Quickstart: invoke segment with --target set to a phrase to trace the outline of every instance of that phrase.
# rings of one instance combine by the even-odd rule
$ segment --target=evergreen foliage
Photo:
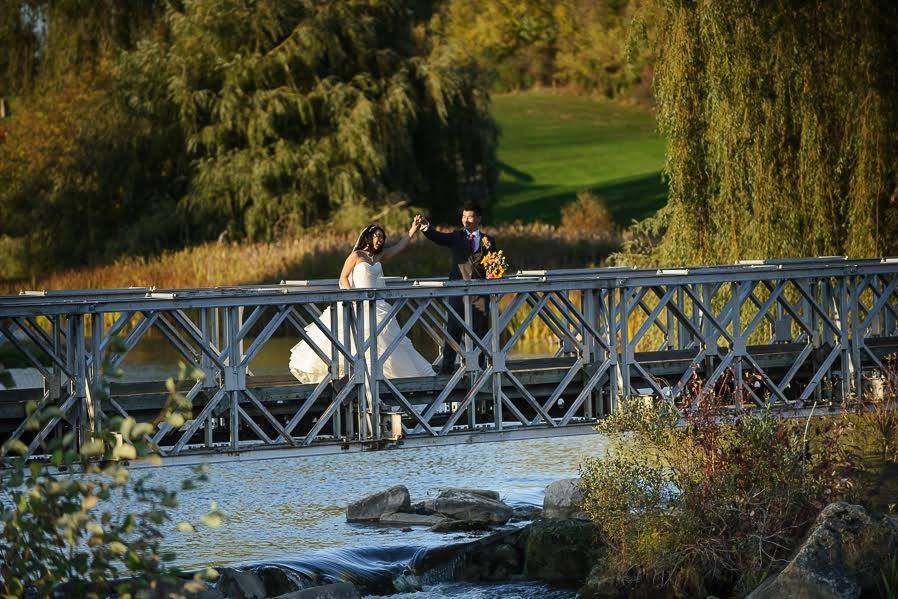
[[[664,263],[722,263],[739,259],[813,255],[885,255],[898,253],[898,72],[894,67],[898,52],[898,4],[870,0],[854,3],[828,1],[761,3],[686,2],[665,0],[659,35],[655,85],[661,131],[668,141],[666,168],[670,183],[670,202],[644,231],[666,231],[652,251],[650,261]]]
[[[317,0],[190,0],[167,11],[168,35],[164,41],[142,43],[129,61],[144,73],[144,85],[168,92],[156,105],[171,103],[178,115],[194,166],[187,205],[202,216],[212,235],[225,228],[236,238],[269,239],[327,216],[332,209],[347,203],[385,204],[391,194],[403,194],[441,214],[459,203],[462,184],[476,179],[488,204],[496,176],[494,161],[497,131],[488,114],[488,99],[473,65],[444,46],[431,46],[406,2],[395,0],[324,2]],[[135,97],[148,97],[140,90]]]

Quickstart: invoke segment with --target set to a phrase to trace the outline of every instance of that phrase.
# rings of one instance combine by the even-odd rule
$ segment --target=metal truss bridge
[[[17,296],[0,296],[0,334],[43,379],[43,388],[0,390],[0,442],[17,437],[39,458],[44,439],[74,431],[79,440],[102,428],[110,415],[131,416],[141,423],[157,420],[167,400],[164,377],[147,382],[110,381],[102,372],[122,366],[130,354],[151,340],[206,374],[202,381],[181,383],[181,390],[193,406],[193,418],[177,429],[163,423],[152,437],[169,463],[253,459],[289,455],[567,435],[590,432],[595,420],[613,411],[622,397],[648,394],[681,410],[697,400],[689,380],[703,379],[701,392],[726,385],[739,407],[764,406],[795,412],[815,403],[835,407],[842,399],[864,390],[867,373],[882,368],[884,357],[898,350],[898,260],[825,257],[670,270],[611,268],[522,272],[501,280],[472,282],[392,277],[386,288],[339,290],[335,281],[286,281],[274,285],[162,290],[151,288],[24,292]],[[438,361],[438,348],[448,341],[461,358],[451,375],[391,380],[384,377],[382,365],[399,343],[377,352],[376,337],[394,319],[423,355]],[[288,352],[283,350],[280,371],[255,374],[254,360],[278,340],[311,341],[305,327],[321,329],[330,343],[315,350],[330,366],[320,384],[300,384],[287,372]],[[38,431],[27,430],[25,405],[30,400],[58,408],[57,415]],[[472,326],[471,297],[491,296],[489,331],[478,337]],[[446,331],[450,318],[461,323],[462,339],[451,339]],[[374,299],[390,305],[386,319],[376,322]],[[455,311],[449,299],[463,297],[464,311]],[[320,319],[329,306],[330,323]]]

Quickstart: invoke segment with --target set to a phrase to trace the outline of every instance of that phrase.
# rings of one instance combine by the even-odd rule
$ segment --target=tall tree
[[[558,26],[555,15],[560,0],[447,0],[441,8],[435,24],[440,36],[459,49],[475,58],[482,66],[494,72],[500,90],[528,88],[534,85],[552,85],[555,73],[555,56],[557,52]]]
[[[0,5],[0,67],[0,98],[10,95],[18,95],[31,88],[37,71],[40,40],[38,35],[36,15],[26,3],[7,2]]]
[[[158,20],[162,6],[162,0],[5,0],[0,6],[0,94],[26,94],[42,83],[44,87],[54,87],[58,78],[76,74],[89,75],[105,61],[115,60],[122,49],[129,49]]]
[[[471,178],[478,179],[488,201],[496,176],[494,160],[497,130],[488,113],[488,98],[476,68],[443,46],[430,45],[423,18],[410,9],[423,3],[398,0],[187,0],[167,12],[168,40],[142,44],[130,61],[144,72],[144,88],[164,89],[181,122],[195,169],[188,198],[190,209],[201,214],[215,235],[226,227],[238,237],[271,238],[286,229],[310,224],[345,202],[380,203],[391,193],[401,193],[440,212],[451,211]]]
[[[162,12],[159,0],[24,0],[7,2],[0,11],[0,30],[14,32],[13,38],[1,37],[0,67],[8,75],[6,92],[18,95],[12,118],[3,122],[3,137],[0,141],[0,239],[24,258],[15,270],[19,274],[111,258],[123,251],[154,251],[184,240],[177,221],[171,218],[174,201],[184,193],[183,137],[170,126],[171,118],[153,123],[139,110],[139,101],[121,92],[118,58],[141,37],[151,34]]]
[[[536,85],[569,87],[581,92],[602,94],[607,97],[647,97],[651,79],[650,52],[631,43],[631,25],[636,18],[642,26],[654,24],[649,14],[656,5],[655,0],[445,0],[435,19],[435,29],[442,38],[474,58],[485,68],[495,73],[494,85],[501,90],[527,89]]]
[[[856,257],[898,253],[898,93],[898,5],[884,0],[860,0],[851,4],[834,0],[785,0],[769,3],[664,0],[655,87],[660,127],[668,142],[666,170],[670,180],[670,203],[644,230],[659,226],[666,231],[652,258],[665,263],[726,262],[737,259],[809,255],[848,254]]]

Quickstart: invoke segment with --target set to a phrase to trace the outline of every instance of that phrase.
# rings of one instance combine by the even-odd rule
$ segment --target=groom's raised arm
[[[436,230],[431,226],[428,220],[426,224],[422,229],[423,234],[431,241],[439,245],[447,247],[451,247],[453,242],[453,235],[450,233],[444,233]]]

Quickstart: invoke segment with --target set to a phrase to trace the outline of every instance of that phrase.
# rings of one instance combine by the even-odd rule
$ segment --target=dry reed
[[[207,287],[248,284],[266,284],[285,279],[337,278],[344,259],[355,240],[355,234],[348,232],[307,232],[300,237],[268,243],[208,243],[152,257],[126,258],[111,264],[50,273],[30,281],[0,281],[0,293],[12,294],[26,288],[51,290],[113,288],[133,286],[166,288]],[[493,234],[509,259],[512,272],[518,269],[590,267],[602,264],[619,242],[615,235],[567,231],[555,226],[539,224],[525,225],[515,224],[485,229]],[[422,238],[408,250],[386,265],[387,275],[432,276],[446,274],[450,266],[448,252]],[[390,231],[393,236],[400,232]]]

